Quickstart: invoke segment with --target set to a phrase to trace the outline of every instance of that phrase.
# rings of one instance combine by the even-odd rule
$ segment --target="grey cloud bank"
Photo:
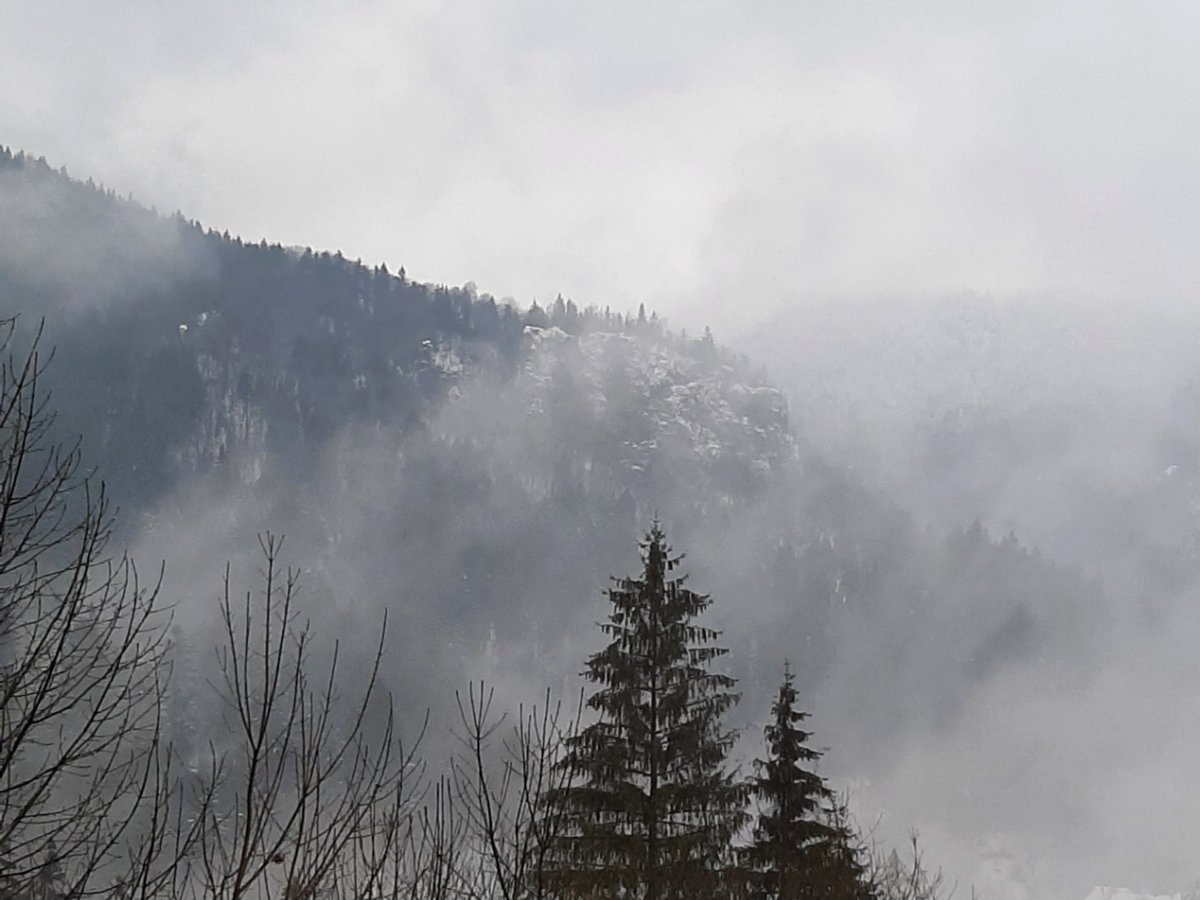
[[[525,302],[559,293],[624,308],[645,301],[682,326],[733,328],[807,297],[984,290],[1002,294],[1044,289],[1105,298],[1188,297],[1200,278],[1189,237],[1197,232],[1200,187],[1190,162],[1197,148],[1197,12],[1190,4],[1008,4],[1001,9],[953,4],[773,4],[377,3],[344,4],[132,4],[102,9],[84,3],[0,4],[0,132],[6,142],[246,237],[325,246],[450,284],[470,280]]]

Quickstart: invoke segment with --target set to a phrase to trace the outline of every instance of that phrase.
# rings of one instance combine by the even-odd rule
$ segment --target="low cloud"
[[[329,247],[439,282],[475,281],[494,294],[544,300],[559,292],[624,309],[646,301],[683,326],[734,329],[800,298],[878,293],[1056,290],[1107,298],[1188,297],[1200,279],[1186,236],[1195,231],[1200,183],[1191,170],[1200,131],[1180,110],[1194,107],[1196,10],[1173,2],[1133,11],[1118,4],[1015,4],[993,12],[944,6],[899,7],[707,4],[570,8],[545,3],[385,4],[365,0],[337,8],[140,5],[114,12],[65,3],[4,7],[0,129],[8,141],[244,237]]]

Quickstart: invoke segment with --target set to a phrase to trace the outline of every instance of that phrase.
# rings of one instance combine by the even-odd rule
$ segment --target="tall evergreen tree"
[[[767,759],[755,761],[756,773],[749,784],[760,809],[751,845],[743,851],[753,896],[775,900],[797,900],[801,898],[836,898],[840,900],[856,900],[870,896],[852,830],[848,826],[845,811],[814,767],[821,754],[807,744],[812,734],[802,726],[809,715],[797,709],[797,695],[791,670],[785,663],[784,676],[772,709],[772,722],[766,727]]]
[[[675,574],[682,557],[673,555],[657,522],[641,543],[643,569],[640,576],[617,579],[608,594],[612,607],[608,622],[601,626],[611,642],[588,660],[585,677],[598,687],[587,702],[600,718],[569,741],[561,766],[573,768],[576,782],[549,798],[563,812],[565,827],[556,844],[551,876],[563,897],[667,899],[730,896],[723,867],[730,861],[732,837],[745,822],[745,789],[728,770],[725,762],[736,735],[721,725],[722,715],[737,702],[733,678],[709,670],[712,663],[728,651],[712,645],[719,633],[692,623],[710,604],[710,598],[684,587],[685,576]]]

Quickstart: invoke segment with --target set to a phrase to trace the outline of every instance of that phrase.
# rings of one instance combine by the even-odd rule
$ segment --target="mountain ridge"
[[[886,777],[911,747],[971,716],[976,700],[1035,676],[1086,684],[1093,665],[1074,648],[1094,643],[1105,605],[1100,587],[1021,544],[978,527],[931,534],[837,459],[816,451],[794,424],[805,416],[754,365],[711,339],[672,333],[654,313],[620,314],[563,300],[522,310],[474,289],[428,285],[330,253],[243,242],[173,216],[164,218],[24,157],[0,154],[0,197],[21,196],[22,204],[0,203],[0,234],[36,234],[45,245],[32,253],[0,250],[0,292],[28,335],[42,316],[56,357],[45,375],[65,438],[82,432],[84,450],[123,507],[120,525],[137,558],[165,559],[182,643],[202,647],[212,622],[202,613],[222,560],[248,566],[254,531],[284,530],[307,578],[304,612],[320,630],[367,643],[383,607],[397,614],[385,680],[407,712],[444,703],[465,680],[488,676],[515,696],[537,695],[547,682],[569,693],[597,614],[595,601],[607,578],[628,568],[632,540],[655,516],[663,520],[698,586],[715,597],[710,623],[726,632],[732,673],[742,679],[747,723],[764,714],[782,660],[789,657],[841,775]]]

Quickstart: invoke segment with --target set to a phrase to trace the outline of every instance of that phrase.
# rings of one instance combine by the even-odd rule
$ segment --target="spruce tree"
[[[726,758],[736,736],[720,720],[738,699],[732,678],[709,670],[712,663],[728,651],[712,645],[719,633],[692,623],[710,604],[710,598],[684,587],[685,577],[675,574],[682,557],[673,555],[657,522],[641,543],[643,568],[640,576],[617,579],[607,593],[612,607],[608,622],[601,626],[611,642],[588,660],[585,678],[598,687],[586,703],[600,718],[568,741],[562,766],[572,768],[575,782],[549,798],[561,812],[564,826],[555,844],[550,879],[563,897],[675,900],[730,896],[724,866],[730,861],[732,837],[745,822],[745,789],[726,768]]]
[[[767,759],[755,761],[756,773],[749,786],[759,808],[752,844],[743,851],[752,896],[777,900],[820,897],[853,900],[870,896],[853,834],[847,823],[844,806],[838,804],[824,780],[814,770],[821,753],[807,745],[812,735],[803,726],[808,714],[798,710],[793,674],[785,663],[784,676],[772,709],[772,722],[766,727]]]
[[[812,895],[832,900],[876,900],[881,894],[869,868],[870,854],[852,824],[845,799],[834,796],[824,818],[831,830],[820,859],[819,868],[814,880],[816,888]]]

